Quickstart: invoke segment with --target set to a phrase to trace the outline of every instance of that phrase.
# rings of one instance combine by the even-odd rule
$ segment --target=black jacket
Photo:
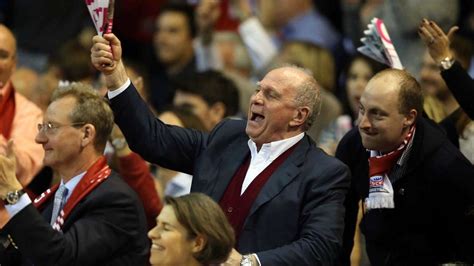
[[[360,226],[366,238],[367,253],[373,265],[433,265],[444,262],[455,261],[465,261],[474,262],[474,220],[472,215],[474,202],[474,167],[448,140],[441,129],[432,121],[420,118],[418,122],[412,148],[406,165],[407,169],[405,176],[393,184],[395,205],[395,209],[372,210],[365,214]],[[352,173],[351,189],[346,200],[346,213],[344,238],[345,262],[348,263],[353,244],[353,240],[357,217],[359,200],[364,200],[368,195],[369,186],[368,177],[368,153],[362,144],[359,132],[356,127],[342,139],[335,156],[348,165]],[[470,210],[471,215],[466,215]]]
[[[112,172],[110,176],[77,204],[65,220],[62,229],[63,233],[53,230],[49,222],[51,215],[54,196],[47,202],[44,210],[40,214],[31,203],[15,215],[2,230],[1,234],[10,234],[19,249],[17,251],[11,246],[6,250],[0,251],[0,265],[128,265],[147,265],[149,249],[149,242],[146,236],[147,226],[142,205],[136,194],[116,173]]]

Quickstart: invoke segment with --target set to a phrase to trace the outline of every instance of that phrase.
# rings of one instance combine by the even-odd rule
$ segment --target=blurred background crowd
[[[369,79],[386,66],[372,60],[357,52],[364,29],[374,16],[383,19],[404,67],[421,82],[425,95],[425,111],[427,116],[437,122],[454,124],[453,141],[470,161],[474,164],[474,123],[462,110],[440,75],[437,63],[431,58],[418,34],[419,23],[424,17],[434,21],[446,32],[454,25],[460,26],[450,45],[456,59],[474,78],[474,2],[469,0],[332,0],[116,0],[113,32],[122,42],[124,60],[129,76],[143,97],[165,123],[205,131],[209,131],[224,118],[246,119],[249,99],[255,89],[255,84],[270,69],[285,64],[293,64],[308,69],[322,87],[322,110],[318,121],[308,133],[326,152],[333,155],[339,140],[356,124],[359,99]],[[10,79],[16,91],[44,111],[48,106],[52,92],[60,85],[78,81],[89,84],[105,94],[104,78],[91,66],[90,51],[95,30],[84,1],[58,0],[39,1],[21,0],[2,0],[0,4],[0,22],[12,30],[17,42],[16,65],[4,63],[0,53],[0,80],[2,86]],[[152,176],[159,197],[184,195],[190,192],[191,176],[150,165],[130,150],[120,130],[115,128],[105,153],[123,176],[133,183],[136,176]],[[41,167],[40,159],[25,166],[24,185],[29,184],[30,191],[37,194],[49,187],[56,177],[51,169]],[[149,209],[158,209],[149,218],[149,224],[152,228],[160,203],[149,203]],[[36,149],[27,152],[40,157],[43,151]],[[365,260],[363,254],[353,260],[363,264]]]

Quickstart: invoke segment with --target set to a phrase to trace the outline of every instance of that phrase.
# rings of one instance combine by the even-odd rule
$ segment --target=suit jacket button
[[[233,209],[232,207],[228,207],[227,212],[232,213]]]
[[[405,189],[404,188],[400,188],[399,190],[399,194],[403,196],[405,193]]]

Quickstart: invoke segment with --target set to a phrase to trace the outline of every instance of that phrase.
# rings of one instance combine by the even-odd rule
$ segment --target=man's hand
[[[240,266],[240,262],[242,261],[242,257],[243,257],[237,250],[233,249],[229,257],[225,263],[221,264],[221,266]],[[259,264],[255,255],[253,254],[251,254],[250,258],[252,266],[259,266]]]
[[[237,251],[238,250],[232,249],[231,253],[229,256],[229,257],[226,262],[221,265],[225,266],[240,266],[240,263],[242,259],[242,255]]]
[[[22,189],[22,186],[16,177],[16,161],[15,156],[14,145],[13,140],[9,140],[7,146],[5,150],[5,154],[0,155],[0,198],[5,199],[7,193],[16,190]]]
[[[122,55],[122,51],[121,44],[119,40],[115,35],[111,33],[112,34],[104,34],[103,37],[99,36],[94,36],[92,40],[93,41],[93,45],[91,49],[91,59],[93,66],[104,74],[106,82],[106,85],[109,90],[114,90],[120,87],[127,81],[128,77],[127,75],[121,59]]]
[[[450,50],[450,43],[455,33],[459,29],[456,25],[450,29],[447,36],[443,31],[434,21],[430,21],[423,19],[419,27],[418,33],[427,48],[430,55],[437,64],[438,64],[444,59],[448,57],[452,58],[453,56]]]

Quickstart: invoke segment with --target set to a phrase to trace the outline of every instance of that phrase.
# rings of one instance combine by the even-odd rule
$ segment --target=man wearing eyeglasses
[[[6,156],[0,156],[0,195],[10,216],[8,223],[0,230],[0,234],[9,240],[2,244],[8,248],[0,252],[0,265],[145,265],[149,246],[146,236],[147,225],[141,203],[136,195],[107,164],[103,152],[113,126],[113,114],[106,101],[89,87],[81,84],[74,84],[56,91],[48,108],[45,113],[44,122],[39,124],[36,142],[42,145],[45,152],[43,163],[53,169],[61,178],[61,182],[46,191],[32,202],[24,192],[15,175],[14,147],[9,143]]]

